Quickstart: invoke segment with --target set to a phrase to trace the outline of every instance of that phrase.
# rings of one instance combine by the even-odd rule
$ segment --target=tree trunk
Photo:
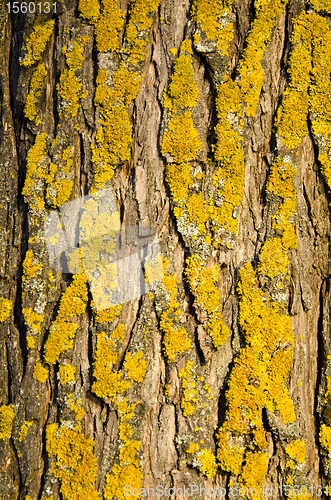
[[[330,229],[331,147],[331,63],[330,0],[199,0],[178,2],[166,0],[63,0],[56,2],[1,3],[0,36],[1,297],[0,302],[1,347],[0,380],[0,499],[39,500],[117,498],[327,498],[331,468]]]

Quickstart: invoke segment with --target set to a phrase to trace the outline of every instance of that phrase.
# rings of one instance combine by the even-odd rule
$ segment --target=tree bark
[[[331,471],[330,258],[331,119],[330,0],[201,0],[176,2],[168,0],[62,0],[55,3],[1,3],[0,20],[0,191],[1,355],[0,372],[0,499],[9,499],[186,498],[327,498]],[[114,301],[111,272],[120,273],[109,261],[119,234],[127,238],[132,227],[156,245],[144,249],[142,281],[148,282],[148,288]],[[60,231],[66,236],[67,254],[59,252]],[[52,215],[60,222],[52,233],[45,224]],[[115,209],[108,209],[100,197],[113,198]],[[131,266],[132,280],[139,269]]]

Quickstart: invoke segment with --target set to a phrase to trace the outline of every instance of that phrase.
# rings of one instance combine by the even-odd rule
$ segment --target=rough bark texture
[[[179,1],[171,0],[101,0],[61,0],[39,14],[13,13],[2,0],[0,16],[0,226],[0,297],[0,499],[36,499],[153,498],[152,487],[163,498],[184,498],[184,485],[192,498],[275,498],[328,498],[326,490],[331,472],[330,285],[330,201],[331,175],[329,138],[331,128],[330,33],[331,2],[296,0]],[[63,204],[111,186],[122,225],[153,227],[160,241],[164,278],[151,283],[151,292],[106,311],[96,311],[83,268],[75,274],[55,272],[50,263],[44,232],[44,219]],[[83,229],[98,238],[98,217]],[[103,249],[93,248],[99,260]]]

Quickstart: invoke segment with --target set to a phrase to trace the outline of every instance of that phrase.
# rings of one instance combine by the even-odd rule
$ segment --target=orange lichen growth
[[[123,30],[125,23],[125,12],[117,7],[117,0],[102,0],[102,12],[95,25],[95,30],[97,49],[100,52],[105,52],[114,51],[119,49],[119,33]],[[96,13],[96,8],[93,9]]]
[[[320,429],[319,438],[320,443],[322,447],[326,450],[327,450],[328,454],[331,455],[331,427],[328,426],[324,424],[322,424]]]
[[[73,187],[74,183],[72,179],[73,174],[72,169],[73,162],[72,155],[72,151],[70,147],[63,150],[60,166],[56,165],[50,161],[48,174],[46,178],[46,181],[48,185],[46,192],[49,203],[54,207],[59,207],[69,200]]]
[[[87,94],[81,92],[82,87],[81,78],[78,72],[80,72],[85,58],[83,54],[85,46],[90,40],[89,36],[80,36],[68,46],[63,46],[62,53],[66,55],[66,61],[68,68],[64,69],[60,76],[60,80],[57,86],[58,95],[62,102],[61,104],[60,117],[64,114],[64,118],[75,117],[80,106],[80,99],[86,98]]]
[[[2,322],[9,318],[11,311],[12,313],[13,307],[13,303],[11,300],[4,298],[1,297],[0,300],[0,322]]]
[[[97,323],[111,323],[115,318],[119,316],[122,310],[122,306],[120,305],[114,306],[110,308],[103,310],[99,311],[95,308],[95,304],[93,300],[91,302],[92,311],[94,316]]]
[[[33,422],[31,421],[24,421],[24,422],[20,429],[19,434],[19,440],[21,443],[26,436],[30,427],[32,426]]]
[[[12,406],[10,405],[4,405],[0,406],[0,440],[3,440],[11,438],[14,418],[15,418],[15,414]]]
[[[26,254],[25,258],[23,262],[23,282],[24,282],[32,278],[35,278],[40,275],[40,271],[42,270],[42,265],[34,255],[32,250],[28,250]],[[27,313],[31,310],[25,309],[26,313]],[[36,322],[36,319],[32,320]],[[36,316],[33,317],[36,318]]]
[[[35,348],[36,344],[36,342],[33,336],[27,336],[26,339],[27,347],[28,349],[32,349]]]
[[[169,264],[168,260],[164,259],[165,274],[162,283],[169,297],[160,318],[160,330],[164,333],[163,342],[163,349],[169,363],[171,363],[177,356],[190,349],[192,344],[187,332],[185,328],[174,324],[179,321],[183,313],[181,311],[177,297],[178,293],[177,286],[179,281],[175,273],[171,274],[168,270]]]
[[[119,453],[119,464],[115,463],[112,467],[112,473],[106,475],[106,484],[103,493],[106,500],[112,500],[115,495],[120,500],[124,500],[129,497],[125,493],[124,486],[129,485],[132,489],[137,488],[139,492],[142,485],[143,475],[141,469],[140,461],[137,455],[140,448],[141,442],[132,439],[133,433],[131,425],[126,422],[134,417],[134,409],[136,404],[130,406],[125,398],[123,402],[118,404],[119,413],[121,417],[119,427],[119,438],[123,442]]]
[[[200,95],[198,87],[195,80],[195,76],[190,55],[185,53],[183,44],[186,42],[184,41],[181,46],[181,51],[180,55],[176,60],[174,64],[174,72],[171,81],[166,90],[164,96],[164,106],[172,112],[176,112],[178,108],[180,109],[191,108],[195,107],[198,101]],[[188,47],[188,50],[192,52],[192,48]]]
[[[59,377],[61,385],[64,385],[75,381],[75,376],[76,368],[69,364],[65,364],[67,365],[60,366],[59,369]]]
[[[49,376],[49,370],[47,367],[43,366],[41,362],[38,360],[37,359],[33,372],[33,378],[37,380],[42,383],[45,383]]]
[[[21,62],[22,65],[27,67],[32,65],[40,59],[42,55],[53,32],[54,24],[54,20],[49,20],[43,25],[40,24],[40,18],[37,18],[34,24],[32,33],[28,38],[26,42],[26,52],[25,56]]]
[[[204,325],[205,329],[212,338],[214,347],[221,347],[226,342],[229,335],[229,329],[225,324],[222,317],[221,308],[221,294],[216,286],[218,282],[219,268],[216,263],[212,268],[206,269],[203,261],[198,254],[194,254],[186,259],[187,266],[185,273],[187,276],[191,291],[196,295],[196,302],[199,307],[208,314],[208,319]]]
[[[312,0],[311,4],[312,4],[316,11],[318,11],[331,14],[331,1],[329,0]]]
[[[295,469],[296,465],[296,461],[302,464],[305,463],[306,455],[307,451],[306,453],[305,441],[295,440],[294,442],[285,447],[285,450],[287,454],[290,458],[291,459],[287,464],[290,468]]]
[[[202,147],[202,143],[198,137],[198,132],[194,126],[192,116],[190,111],[186,110],[184,113],[176,115],[169,123],[169,130],[165,132],[161,147],[162,152],[169,154],[173,157],[173,161],[179,165],[184,164],[197,158],[198,152]]]
[[[240,301],[239,324],[244,335],[246,344],[234,361],[234,367],[230,375],[228,383],[229,388],[226,394],[228,405],[227,418],[218,434],[218,447],[217,457],[222,467],[236,475],[240,473],[244,457],[244,450],[236,445],[236,438],[250,434],[251,448],[256,449],[249,460],[253,465],[256,460],[266,461],[264,450],[267,444],[264,434],[262,420],[262,412],[263,408],[279,413],[284,423],[292,423],[295,418],[293,404],[288,391],[284,386],[292,361],[292,348],[294,339],[289,316],[280,313],[277,305],[265,303],[262,291],[256,289],[256,277],[251,264],[247,264],[241,269],[238,290]],[[260,488],[263,484],[264,475],[255,486]],[[242,469],[242,480],[245,476],[244,469]],[[228,456],[233,457],[228,461]]]
[[[252,490],[256,489],[259,498],[264,498],[262,485],[267,474],[268,468],[267,462],[268,462],[268,453],[248,453],[245,458],[245,464],[242,471],[241,478],[244,485]]]
[[[84,18],[95,21],[98,19],[100,12],[100,8],[99,1],[97,0],[79,0],[79,10],[83,18]]]
[[[140,351],[133,355],[128,352],[125,357],[124,368],[131,382],[135,382],[140,383],[142,382],[145,376],[147,369],[147,363],[143,357],[143,353],[144,352]]]
[[[168,130],[164,133],[161,145],[161,152],[172,157],[166,169],[166,178],[172,193],[174,202],[178,203],[180,206],[184,206],[185,202],[188,197],[193,181],[191,177],[191,168],[188,162],[195,160],[203,145],[199,139],[198,132],[194,127],[191,109],[186,109],[195,107],[198,101],[200,94],[195,78],[193,66],[192,58],[188,49],[191,50],[191,41],[187,47],[187,41],[183,41],[181,47],[180,54],[174,65],[174,71],[169,85],[166,89],[164,95],[164,106],[170,111],[170,118],[168,126]]]
[[[217,86],[217,94],[216,105],[218,122],[215,128],[216,143],[213,148],[215,160],[221,165],[212,178],[222,204],[218,206],[211,202],[209,210],[213,227],[216,231],[220,227],[224,227],[229,231],[236,234],[238,229],[237,219],[234,213],[234,209],[240,206],[243,195],[244,169],[244,154],[241,143],[242,117],[247,116],[254,116],[256,111],[264,79],[262,61],[267,45],[271,39],[272,30],[276,21],[283,11],[287,0],[278,0],[274,2],[267,0],[261,0],[256,7],[256,17],[253,22],[250,32],[247,38],[247,45],[243,53],[239,68],[240,82],[233,82],[229,77],[225,77],[222,83]]]
[[[193,367],[193,363],[189,360],[186,365],[179,373],[179,377],[183,378],[182,383],[183,397],[182,395],[181,406],[182,410],[185,417],[193,414],[196,408],[194,403],[198,403],[199,400],[198,395],[198,391],[196,388],[196,384]]]
[[[34,71],[31,79],[30,86],[30,90],[27,96],[25,105],[24,110],[24,114],[30,121],[34,122],[38,126],[41,122],[40,116],[38,114],[36,108],[37,99],[40,98],[45,82],[45,78],[47,74],[47,71],[44,64],[40,63]]]
[[[276,129],[283,139],[285,145],[290,148],[294,148],[300,144],[302,137],[308,135],[308,114],[311,113],[312,125],[312,131],[319,150],[318,158],[321,165],[321,170],[329,187],[331,187],[331,163],[329,158],[331,149],[329,138],[329,130],[331,118],[330,98],[331,86],[330,79],[331,63],[328,56],[331,49],[331,34],[325,18],[313,12],[307,13],[303,11],[293,20],[294,28],[291,40],[294,47],[290,55],[289,64],[290,83],[284,94],[285,98],[281,106],[275,123]],[[316,2],[321,6],[326,7],[323,3]]]
[[[103,398],[114,398],[116,395],[121,394],[131,387],[131,383],[123,378],[123,373],[117,372],[113,369],[113,366],[116,362],[120,353],[118,345],[123,342],[125,326],[121,323],[108,338],[104,332],[97,335],[97,343],[95,355],[95,360],[93,364],[93,374],[95,381],[92,386],[92,389],[97,396]]]
[[[44,320],[44,316],[36,312],[31,308],[23,308],[22,312],[24,317],[25,323],[28,328],[29,331],[34,333],[35,334],[40,334],[41,332],[41,324]]]
[[[284,11],[288,0],[260,0],[256,6],[256,16],[253,22],[246,41],[247,45],[240,63],[241,91],[246,104],[246,112],[247,116],[254,116],[259,99],[264,79],[264,73],[262,64],[262,60],[267,46],[271,40],[272,31],[277,20]]]
[[[192,19],[200,26],[202,30],[209,40],[216,41],[219,52],[223,55],[227,53],[229,44],[232,40],[234,36],[233,31],[233,23],[228,18],[229,14],[232,10],[234,0],[217,0],[210,2],[207,0],[195,0],[191,12]]]
[[[79,424],[74,429],[63,427],[59,429],[56,424],[50,424],[46,430],[46,449],[49,457],[56,459],[51,464],[50,471],[60,482],[60,491],[64,498],[68,500],[79,500],[84,497],[93,500],[97,500],[100,498],[94,487],[97,473],[97,463],[92,451],[94,444],[93,438],[84,438]]]
[[[38,192],[38,199],[40,196],[40,189],[38,181],[44,180],[46,176],[46,171],[45,158],[47,151],[47,147],[46,143],[47,135],[46,133],[42,133],[36,137],[35,143],[30,149],[28,153],[27,160],[27,170],[26,177],[22,194],[30,197],[29,202],[33,204],[33,198]]]
[[[50,327],[50,333],[45,345],[44,354],[44,361],[50,365],[55,364],[60,354],[73,347],[73,340],[79,325],[72,319],[82,314],[85,311],[88,298],[87,289],[87,277],[83,274],[75,274],[71,283],[67,288],[62,296],[57,317]]]
[[[100,126],[96,136],[97,147],[92,145],[92,161],[95,165],[95,188],[103,188],[112,179],[117,163],[127,161],[130,157],[130,149],[132,138],[132,129],[127,109],[131,102],[137,97],[142,74],[136,65],[144,61],[149,36],[148,31],[152,24],[152,15],[158,8],[159,0],[136,0],[130,4],[129,20],[125,27],[125,35],[123,49],[118,49],[119,33],[122,29],[124,24],[124,14],[113,0],[105,0],[103,4],[105,15],[99,17],[96,27],[97,37],[99,36],[99,50],[118,50],[120,56],[120,63],[112,78],[112,88],[109,88],[108,75],[104,69],[100,68],[97,79],[97,86],[95,98],[95,104],[100,106],[101,119],[99,120]],[[105,38],[104,34],[105,30],[110,33]],[[112,22],[109,22],[108,16],[112,17]]]
[[[202,449],[197,455],[198,460],[203,464],[200,466],[200,470],[209,478],[210,478],[216,475],[217,469],[217,465],[215,457],[211,450],[207,449]]]

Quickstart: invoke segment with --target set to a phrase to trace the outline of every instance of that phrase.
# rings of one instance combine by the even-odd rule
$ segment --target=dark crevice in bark
[[[18,486],[19,494],[19,498],[20,500],[24,500],[26,493],[26,489],[24,483],[23,477],[21,471],[18,454],[18,451],[13,441],[12,442],[12,447],[11,445],[12,450],[12,454],[13,454],[15,458],[16,470],[18,474],[19,485],[16,486]]]
[[[127,343],[126,348],[119,354],[118,361],[116,362],[115,369],[117,366],[117,371],[119,372],[122,370],[126,354],[127,353],[132,340],[134,331],[136,326],[138,323],[141,316],[141,312],[143,305],[144,296],[143,295],[139,297],[138,305],[138,309],[136,314],[136,318],[131,328],[131,329]]]
[[[174,437],[175,448],[177,455],[177,469],[180,470],[180,458],[181,456],[176,437],[180,435],[180,426],[178,420],[178,416],[177,411],[180,412],[181,410],[180,405],[176,405],[175,403],[172,403],[173,407],[174,405],[175,425],[175,439]],[[178,371],[177,374],[178,376]]]
[[[58,15],[55,20],[54,29],[55,30],[54,37],[54,43],[52,57],[52,66],[51,70],[52,72],[52,76],[51,80],[53,83],[53,109],[54,131],[54,137],[56,136],[56,132],[57,128],[60,123],[60,118],[58,108],[57,85],[59,82],[61,73],[58,68],[59,66],[58,62],[62,56],[57,53],[57,45],[59,37],[59,26]]]
[[[42,431],[42,451],[43,467],[43,471],[40,480],[40,488],[38,496],[38,500],[42,500],[42,496],[44,492],[44,488],[46,485],[47,474],[49,470],[49,463],[48,454],[46,450],[46,427],[45,425]]]
[[[217,430],[222,427],[225,421],[226,411],[227,406],[226,403],[226,398],[225,394],[226,390],[223,386],[220,390],[218,400],[218,406],[217,404],[218,411],[218,415]],[[214,439],[216,443],[216,434],[217,432],[215,430]]]
[[[208,82],[209,88],[209,92],[207,98],[208,106],[207,104],[208,113],[207,124],[208,122],[207,131],[206,142],[208,146],[208,150],[207,157],[212,161],[212,145],[216,142],[215,135],[215,127],[217,124],[217,119],[216,102],[217,92],[215,86],[213,82],[212,71],[210,65],[209,65],[207,56],[204,54],[199,52],[195,52],[199,57],[200,63],[205,69],[204,76],[204,80]]]
[[[317,374],[315,390],[314,405],[315,427],[315,438],[316,448],[320,450],[319,437],[319,431],[323,412],[319,413],[320,402],[319,401],[319,396],[321,389],[322,375],[324,371],[326,350],[324,345],[328,337],[328,332],[324,332],[324,316],[330,313],[327,309],[325,312],[324,301],[324,297],[329,295],[329,279],[322,281],[320,286],[319,299],[320,308],[319,313],[317,331]]]

